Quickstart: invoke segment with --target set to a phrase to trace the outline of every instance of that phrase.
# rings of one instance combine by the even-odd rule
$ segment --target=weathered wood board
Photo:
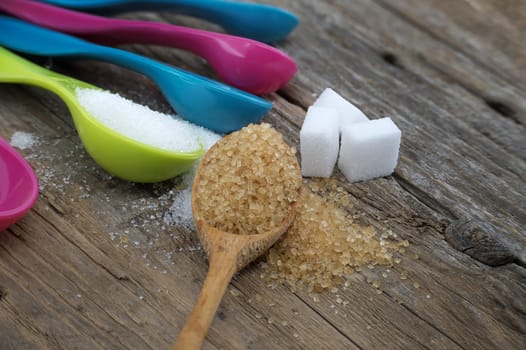
[[[365,222],[379,228],[388,228],[411,244],[394,267],[364,269],[351,276],[351,287],[337,296],[327,292],[315,297],[305,292],[292,293],[285,285],[271,290],[262,279],[259,264],[253,264],[234,277],[205,343],[204,349],[523,349],[526,345],[526,49],[526,2],[518,0],[494,1],[473,0],[283,1],[267,1],[298,13],[301,23],[289,38],[275,45],[296,59],[300,70],[290,84],[277,93],[267,96],[275,106],[265,119],[282,132],[289,143],[298,146],[298,133],[307,107],[325,87],[332,87],[374,118],[390,115],[403,132],[399,164],[393,176],[350,185],[338,170],[331,177],[348,192],[353,211]],[[167,224],[165,218],[177,194],[178,179],[155,185],[132,184],[113,178],[99,168],[83,150],[66,107],[53,95],[38,88],[0,84],[0,135],[8,140],[15,131],[31,132],[39,143],[22,151],[39,175],[42,190],[36,206],[19,222],[0,234],[0,349],[168,349],[182,327],[200,289],[208,264],[193,230]],[[68,62],[41,59],[37,62],[121,94],[163,112],[171,111],[159,91],[148,79],[112,65],[90,61]],[[173,49],[132,45],[125,48],[214,78],[212,71],[201,58]],[[167,21],[218,30],[214,25],[173,14],[141,13],[125,17]],[[379,290],[371,286],[371,281],[381,281]],[[345,306],[335,300],[339,298],[350,302]]]

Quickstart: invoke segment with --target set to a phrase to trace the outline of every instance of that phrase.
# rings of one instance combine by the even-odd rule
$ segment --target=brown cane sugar
[[[310,188],[304,186],[295,221],[282,238],[272,247],[268,253],[262,276],[270,286],[274,286],[278,283],[284,283],[288,285],[294,290],[306,290],[310,292],[318,292],[335,289],[345,283],[345,278],[363,266],[392,265],[394,259],[393,254],[408,245],[407,241],[398,242],[391,240],[393,234],[388,231],[380,236],[372,226],[364,226],[354,223],[352,216],[342,208],[342,204],[348,207],[349,203],[347,193],[341,188],[336,187],[336,191],[323,191],[317,182],[312,182]],[[311,190],[325,192],[323,197]]]
[[[299,199],[299,191],[302,182],[301,175],[294,148],[289,147],[284,141],[281,134],[267,124],[252,124],[223,138],[212,147],[200,165],[200,182],[195,190],[198,191],[197,204],[208,224],[223,231],[235,234],[257,234],[267,232],[280,225],[286,216],[290,214],[291,205]]]

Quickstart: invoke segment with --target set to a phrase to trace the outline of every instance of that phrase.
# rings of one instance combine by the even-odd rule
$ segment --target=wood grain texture
[[[257,263],[249,266],[233,278],[205,341],[204,349],[522,349],[526,343],[526,122],[526,51],[521,43],[526,27],[526,3],[522,1],[357,0],[303,1],[268,0],[297,13],[302,23],[289,38],[275,45],[296,59],[300,70],[294,79],[278,93],[266,96],[275,106],[264,120],[274,125],[291,145],[299,146],[298,134],[306,109],[323,89],[330,86],[361,108],[371,118],[390,115],[403,132],[399,164],[393,176],[350,185],[337,170],[331,178],[348,192],[352,207],[347,210],[379,229],[388,228],[411,243],[399,263],[389,268],[364,269],[350,277],[351,288],[336,295],[327,292],[315,297],[305,292],[292,293],[287,287],[267,288]],[[131,184],[115,179],[99,169],[82,148],[65,106],[52,94],[32,87],[0,85],[0,136],[9,140],[14,131],[27,131],[38,137],[38,145],[21,151],[38,173],[42,191],[36,206],[20,222],[0,234],[0,349],[169,349],[194,304],[207,270],[206,258],[192,229],[174,226],[164,220],[176,195],[180,178],[154,185]],[[157,88],[146,78],[111,65],[91,61],[67,62],[44,60],[37,61],[65,73],[119,93],[163,112],[171,111]],[[124,48],[209,76],[215,77],[205,62],[195,56],[167,48],[130,45]],[[211,29],[220,29],[204,22],[172,14],[140,13],[125,17],[168,21]],[[350,301],[345,307],[336,300]],[[371,284],[380,281],[379,290]]]

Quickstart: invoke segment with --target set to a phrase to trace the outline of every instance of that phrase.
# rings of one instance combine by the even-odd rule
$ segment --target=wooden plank
[[[519,44],[526,33],[526,28],[523,21],[526,15],[526,4],[521,1],[508,1],[504,3],[496,1],[472,1],[468,0],[460,1],[441,1],[431,0],[422,2],[409,0],[405,1],[383,2],[384,6],[388,7],[402,16],[406,16],[408,20],[450,46],[456,51],[463,53],[477,63],[482,68],[493,71],[506,79],[509,85],[516,85],[524,91],[526,87],[526,66],[523,58],[526,54],[526,48]]]
[[[524,207],[526,163],[523,112],[524,91],[521,81],[509,82],[519,73],[524,57],[522,49],[507,46],[522,29],[519,7],[472,1],[450,7],[430,0],[425,4],[409,1],[371,3],[364,1],[295,2],[274,0],[270,2],[293,10],[301,16],[302,26],[278,46],[297,59],[301,71],[285,89],[268,97],[275,106],[265,120],[273,124],[291,144],[298,145],[298,133],[306,108],[326,86],[332,86],[375,118],[391,114],[404,133],[399,167],[393,177],[350,185],[337,170],[332,180],[347,190],[353,208],[345,208],[379,229],[389,228],[412,244],[396,266],[363,270],[351,276],[351,287],[337,295],[326,293],[316,296],[303,292],[292,293],[287,287],[267,288],[256,263],[234,278],[207,339],[205,349],[372,349],[376,348],[485,349],[521,349],[526,342],[525,263]],[[0,86],[0,135],[8,139],[14,131],[28,131],[40,137],[38,145],[22,151],[36,169],[42,184],[41,198],[28,216],[0,236],[0,344],[7,349],[113,348],[117,349],[168,348],[192,307],[206,271],[206,261],[194,232],[162,221],[175,197],[178,179],[155,185],[131,184],[112,178],[99,169],[82,149],[65,106],[50,94],[33,88]],[[170,110],[156,87],[144,77],[110,65],[90,62],[64,63],[53,61],[53,68],[120,93],[164,112]],[[214,75],[203,61],[177,51],[136,45],[126,48],[200,73]],[[201,22],[174,15],[143,13],[136,17],[211,27]],[[487,101],[498,87],[496,100],[510,103],[516,114],[510,117],[489,107]],[[493,23],[497,23],[489,43],[481,33]],[[470,42],[470,52],[458,48],[463,41]],[[499,56],[487,57],[494,48],[500,49]],[[494,9],[499,15],[485,23]],[[511,30],[512,34],[499,43],[499,39]],[[439,21],[431,18],[435,8]],[[344,307],[338,299],[350,302]]]

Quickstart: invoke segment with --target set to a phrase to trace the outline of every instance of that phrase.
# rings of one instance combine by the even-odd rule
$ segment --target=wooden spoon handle
[[[236,271],[236,260],[231,256],[220,254],[215,258],[211,256],[208,273],[196,304],[184,327],[173,345],[172,350],[196,350],[201,349],[202,344],[219,305],[229,283]]]

